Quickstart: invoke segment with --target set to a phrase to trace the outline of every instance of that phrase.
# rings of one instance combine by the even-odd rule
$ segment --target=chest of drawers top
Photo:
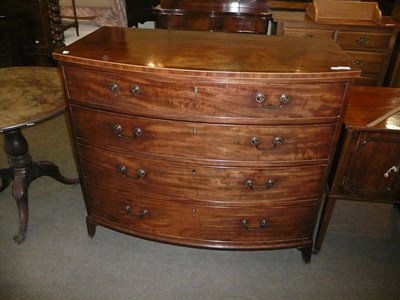
[[[197,75],[208,77],[238,78],[245,79],[265,78],[281,80],[282,76],[288,79],[305,78],[304,74],[311,80],[327,78],[344,78],[355,77],[359,75],[359,71],[343,53],[341,49],[333,41],[327,40],[316,44],[303,39],[274,36],[261,36],[212,32],[204,32],[138,29],[110,27],[103,27],[91,34],[62,50],[53,53],[54,58],[62,62],[114,70],[127,71],[140,71],[160,74]],[[332,70],[331,67],[347,66],[349,70]]]

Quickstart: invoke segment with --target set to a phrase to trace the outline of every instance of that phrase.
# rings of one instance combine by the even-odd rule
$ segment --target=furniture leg
[[[87,217],[86,219],[87,231],[90,238],[93,238],[96,232],[96,230],[97,224],[93,221]]]
[[[52,178],[64,184],[78,184],[80,179],[76,178],[68,178],[62,175],[59,170],[58,166],[53,163],[54,162],[46,161],[38,161],[33,163],[36,175],[36,178],[43,176],[47,176]]]
[[[27,232],[28,220],[28,188],[31,182],[42,176],[49,176],[62,183],[67,184],[75,184],[79,183],[79,179],[73,179],[67,178],[61,175],[57,166],[53,162],[45,161],[33,162],[29,150],[28,144],[20,129],[17,129],[4,132],[4,150],[8,157],[10,165],[10,169],[2,169],[0,174],[2,182],[0,187],[0,191],[4,190],[10,183],[13,179],[12,194],[16,201],[19,214],[19,227],[18,234],[13,238],[19,245],[24,241]]]
[[[303,262],[307,264],[311,262],[312,248],[312,243],[308,246],[307,246],[299,248],[298,249],[302,254],[302,258]]]
[[[327,230],[336,202],[336,197],[334,197],[328,196],[325,204],[322,209],[321,213],[321,217],[318,228],[315,243],[314,250],[314,254],[318,254],[321,249]]]
[[[19,217],[19,225],[18,234],[14,236],[14,241],[20,245],[25,239],[27,231],[28,219],[28,187],[30,182],[27,178],[26,169],[24,168],[14,169],[14,178],[12,190],[12,194],[16,201],[18,209]]]

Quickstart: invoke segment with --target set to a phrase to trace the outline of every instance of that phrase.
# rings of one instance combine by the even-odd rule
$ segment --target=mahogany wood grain
[[[118,181],[118,188],[127,193],[132,193],[173,200],[218,204],[233,204],[242,206],[267,204],[273,201],[281,200],[282,202],[295,200],[314,199],[318,196],[320,187],[319,180],[322,176],[325,168],[324,164],[309,166],[281,167],[248,167],[224,166],[193,163],[171,162],[164,159],[130,155],[125,155],[88,146],[78,145],[82,163],[82,173],[86,180],[107,187]],[[250,179],[254,184],[253,189],[245,183]],[[143,170],[143,176],[138,176],[138,170]],[[125,168],[123,173],[121,167]],[[298,176],[292,174],[302,174]]]
[[[379,86],[384,85],[396,40],[398,29],[398,25],[394,20],[387,16],[383,17],[379,24],[368,21],[332,20],[315,22],[303,12],[292,12],[274,11],[273,18],[277,25],[277,35],[294,36],[306,38],[316,38],[331,39],[335,40],[338,44],[351,58],[354,64],[362,70],[362,76],[356,81],[356,85]]]
[[[94,200],[90,205],[91,216],[96,216],[96,221],[102,225],[116,229],[132,235],[183,245],[203,246],[206,244],[209,248],[232,249],[282,248],[287,244],[303,246],[308,244],[309,229],[316,203],[311,202],[297,205],[292,205],[249,206],[245,209],[233,206],[211,206],[165,201],[138,196],[133,201],[130,195],[88,183],[87,188],[89,197]],[[250,228],[257,229],[263,219],[267,219],[269,226],[264,230],[247,231],[241,224],[241,220],[248,220]],[[144,217],[138,217],[144,209],[148,212]],[[131,209],[130,213],[126,213],[126,205]],[[112,203],[107,199],[113,199]]]
[[[198,80],[222,77],[226,80],[238,79],[243,80],[248,79],[251,83],[255,79],[269,79],[273,82],[282,83],[282,79],[289,80],[334,80],[346,82],[349,76],[357,77],[361,71],[351,63],[337,44],[329,40],[321,40],[317,45],[309,40],[290,37],[274,36],[245,35],[217,32],[207,32],[171,30],[167,31],[159,29],[138,29],[115,27],[103,27],[89,35],[86,39],[68,46],[68,54],[63,54],[63,49],[57,50],[53,53],[54,58],[73,64],[86,64],[90,60],[91,69],[97,67],[106,72],[111,70],[118,75],[120,71],[144,71],[158,76],[162,74],[188,76],[188,75],[199,76]],[[340,72],[332,71],[331,67],[346,66],[351,69]]]
[[[273,126],[259,125],[244,125],[197,123],[133,117],[127,117],[114,114],[107,114],[72,106],[70,111],[74,116],[74,124],[76,136],[80,143],[88,143],[94,145],[98,145],[127,153],[161,155],[166,159],[175,157],[205,161],[216,160],[220,163],[248,164],[257,165],[278,165],[282,163],[292,164],[310,164],[318,161],[325,163],[329,158],[332,145],[331,137],[335,134],[336,127],[334,123],[326,124],[295,126],[277,125]],[[141,130],[140,136],[135,136],[134,131],[136,127]],[[121,136],[115,129],[115,125],[121,125]],[[274,139],[278,137],[282,140],[280,144],[274,144]],[[258,138],[259,144],[255,146],[252,142],[253,138]],[[321,136],[319,140],[315,141],[315,136]]]
[[[310,262],[314,229],[327,177],[340,131],[349,88],[361,71],[351,66],[351,61],[333,41],[323,40],[317,45],[305,39],[210,32],[151,30],[104,27],[53,55],[60,63],[80,176],[87,210],[87,228],[90,238],[95,235],[97,224],[132,235],[174,244],[217,249],[259,249],[300,248],[304,262]],[[335,71],[334,66],[350,67]]]
[[[337,165],[332,169],[330,186],[323,206],[315,244],[315,252],[320,252],[335,205],[337,200],[345,200],[388,203],[400,203],[400,177],[399,173],[400,159],[400,89],[396,88],[372,87],[364,87],[354,86],[351,90],[349,103],[345,116],[345,124],[341,145],[337,153]]]
[[[82,102],[82,105],[89,105],[117,112],[138,114],[149,117],[167,117],[185,119],[190,115],[191,121],[200,121],[226,123],[227,118],[232,123],[260,124],[271,123],[325,123],[335,121],[341,113],[342,105],[344,101],[343,95],[347,88],[346,82],[324,83],[317,85],[310,85],[308,81],[303,80],[289,85],[269,80],[238,80],[234,78],[216,82],[213,78],[209,79],[201,76],[175,76],[175,81],[168,75],[155,78],[152,74],[134,73],[130,72],[121,74],[95,72],[67,67],[63,69],[66,76],[69,97]],[[284,109],[276,109],[281,105],[280,98],[283,94],[288,96],[288,102],[284,103]],[[263,103],[257,102],[257,96],[260,93],[266,97]],[[118,88],[115,94],[109,88],[111,83],[117,84]],[[130,91],[132,86],[139,86],[139,92],[134,94]]]

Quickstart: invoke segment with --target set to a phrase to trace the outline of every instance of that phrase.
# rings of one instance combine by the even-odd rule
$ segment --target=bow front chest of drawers
[[[87,227],[89,236],[93,237],[98,224],[130,235],[174,244],[219,249],[262,249],[299,248],[305,262],[310,262],[314,229],[327,176],[340,130],[349,88],[361,71],[350,68],[351,62],[333,41],[327,40],[315,45],[307,39],[208,32],[154,30],[104,27],[52,55],[60,62],[80,177],[87,210]]]

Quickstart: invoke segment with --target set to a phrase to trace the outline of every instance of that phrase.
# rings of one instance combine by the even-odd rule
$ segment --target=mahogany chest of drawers
[[[325,184],[340,130],[349,87],[361,71],[349,68],[351,61],[333,41],[327,40],[316,46],[306,39],[271,36],[233,34],[216,32],[175,31],[104,27],[53,55],[60,63],[82,187],[87,209],[87,226],[89,235],[93,238],[97,224],[131,235],[174,244],[219,249],[273,249],[298,247],[302,252],[304,261],[310,262],[314,228],[320,205],[319,198]],[[298,52],[304,55],[292,60]],[[338,65],[345,69],[335,70]]]
[[[277,25],[276,33],[279,35],[290,36],[295,36],[307,38],[325,38],[335,40],[352,60],[362,71],[361,77],[356,80],[356,85],[379,86],[384,85],[386,76],[393,51],[397,35],[397,31],[396,23],[388,17],[383,17],[381,24],[364,21],[352,22],[354,23],[332,20],[329,22],[315,22],[309,18],[302,12],[279,12],[277,11],[273,13],[273,18]]]

